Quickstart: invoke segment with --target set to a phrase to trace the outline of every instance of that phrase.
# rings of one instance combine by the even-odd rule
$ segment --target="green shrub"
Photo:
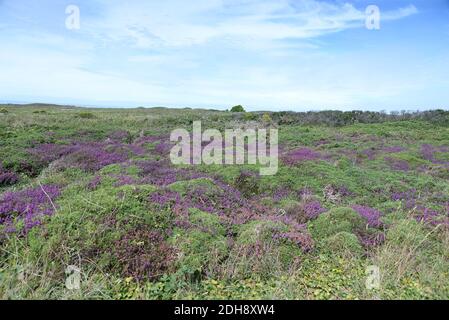
[[[78,112],[78,117],[82,119],[94,119],[96,117],[93,113],[89,112],[80,112],[79,114]]]
[[[242,195],[248,198],[252,196],[257,195],[259,192],[260,178],[258,174],[248,170],[242,170],[239,175],[239,176],[235,178],[234,184],[237,189],[242,193]]]
[[[373,264],[378,266],[382,272],[381,291],[381,299],[447,299],[449,291],[449,264],[448,260],[449,254],[448,246],[449,235],[447,230],[438,228],[430,229],[413,219],[398,219],[389,229],[386,234],[386,241],[373,256]]]
[[[266,123],[271,123],[272,121],[272,119],[270,115],[271,114],[265,113],[264,114],[262,117],[262,121]]]
[[[310,226],[311,233],[315,240],[320,240],[337,234],[341,232],[354,233],[354,231],[362,230],[366,228],[366,224],[363,218],[357,213],[353,209],[344,207],[334,208],[327,212],[320,215]]]
[[[274,239],[274,235],[289,231],[288,226],[280,222],[276,222],[264,220],[249,222],[239,227],[237,231],[237,236],[228,259],[223,265],[222,273],[224,277],[232,279],[239,278],[245,278],[253,276],[268,279],[272,276],[286,271],[291,268],[295,269],[297,263],[302,255],[302,251],[298,245],[287,240]]]
[[[246,112],[244,108],[242,107],[244,106],[238,105],[235,106],[231,108],[231,112]]]
[[[248,112],[249,113],[245,113],[244,118],[247,121],[253,121],[257,119],[257,118],[256,114]]]
[[[188,229],[180,228],[175,228],[169,241],[176,247],[179,253],[178,255],[177,266],[180,272],[190,277],[191,280],[198,280],[204,274],[213,275],[220,261],[228,254],[228,247],[224,229],[221,225],[218,216],[195,209],[190,209],[189,221],[193,227]]]
[[[1,114],[6,114],[10,112],[5,108],[1,108],[0,111]]]
[[[358,257],[362,255],[364,251],[356,235],[352,233],[346,232],[340,232],[336,234],[327,238],[323,241],[321,247],[323,251],[332,254],[330,255],[344,256],[342,257],[353,256]]]
[[[197,178],[199,179],[195,179],[183,181],[178,181],[173,183],[168,186],[168,188],[172,191],[178,192],[179,194],[183,196],[189,191],[196,190],[194,189],[200,188],[204,188],[208,190],[213,191],[220,192],[221,190],[220,188],[215,185],[211,179],[205,178]]]
[[[416,245],[425,241],[427,233],[423,225],[416,221],[412,219],[401,219],[392,226],[388,231],[386,235],[386,241],[391,244],[402,246],[411,245]]]

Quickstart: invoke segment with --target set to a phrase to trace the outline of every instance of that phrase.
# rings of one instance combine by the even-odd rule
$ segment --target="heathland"
[[[449,112],[440,110],[410,113],[342,112],[230,112],[210,110],[152,108],[120,109],[89,109],[41,104],[24,106],[0,105],[0,298],[65,299],[420,299],[449,299]],[[170,131],[179,128],[191,129],[193,121],[201,121],[204,128],[218,129],[277,128],[279,133],[279,169],[274,176],[260,176],[258,165],[173,165],[170,161]]]

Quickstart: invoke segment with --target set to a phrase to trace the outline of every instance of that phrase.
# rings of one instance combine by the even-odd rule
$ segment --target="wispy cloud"
[[[88,22],[87,30],[99,34],[112,41],[132,41],[135,46],[143,48],[153,48],[163,46],[184,46],[202,44],[214,40],[237,40],[241,42],[263,40],[270,41],[288,39],[307,39],[353,28],[361,27],[365,25],[366,16],[364,8],[358,9],[348,3],[339,4],[313,0],[293,1],[282,0],[278,1],[256,0],[242,1],[218,1],[202,0],[190,2],[186,7],[185,1],[175,0],[157,2],[135,1],[126,3],[119,1],[107,1],[105,13],[100,19]],[[386,20],[394,20],[406,17],[417,13],[417,8],[411,5],[406,7],[395,10],[383,12],[382,17]]]

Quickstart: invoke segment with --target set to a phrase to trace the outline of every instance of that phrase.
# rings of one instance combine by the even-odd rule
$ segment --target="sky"
[[[287,0],[131,0],[127,1],[109,0],[0,0],[0,102],[38,102],[107,107],[136,107],[141,106],[194,107],[227,109],[239,103],[249,110],[288,110],[297,111],[330,109],[337,110],[402,110],[449,109],[449,0],[355,0],[351,1]],[[366,10],[369,5],[377,6],[380,12],[379,29],[367,28],[366,21],[372,21]],[[71,5],[79,9],[79,29],[73,22],[77,20]]]

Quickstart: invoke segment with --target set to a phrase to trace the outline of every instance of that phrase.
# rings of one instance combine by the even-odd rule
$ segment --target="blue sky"
[[[41,102],[120,107],[152,106],[228,108],[236,104],[246,105],[249,110],[309,110],[330,109],[409,110],[437,108],[449,109],[449,0],[379,0],[329,1],[307,0],[170,0],[164,1],[70,0],[0,0],[0,101]],[[366,17],[365,10],[368,5],[377,5],[381,11],[380,30],[368,30],[365,26]],[[80,30],[66,29],[66,7],[72,4],[80,8]]]

